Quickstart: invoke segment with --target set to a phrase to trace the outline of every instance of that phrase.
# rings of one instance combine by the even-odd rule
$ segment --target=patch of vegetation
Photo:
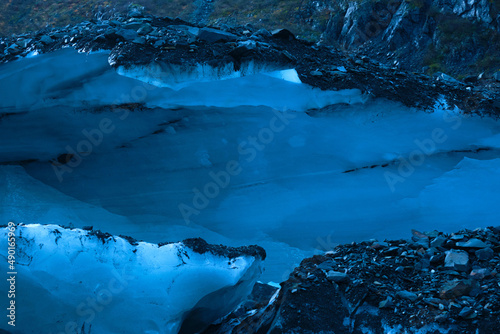
[[[211,16],[211,23],[240,24],[250,23],[258,28],[265,28],[271,30],[277,28],[287,28],[295,34],[302,38],[312,40],[317,40],[326,28],[335,1],[289,0],[278,1],[274,0],[219,0],[214,2],[214,11]]]
[[[95,18],[107,18],[116,13],[126,14],[128,11],[128,5],[132,5],[145,7],[146,13],[150,13],[158,16],[165,16],[178,17],[189,20],[195,8],[192,0],[134,0],[133,3],[129,0],[109,0],[105,1],[93,0],[2,0],[0,3],[0,36],[4,36],[38,30],[48,27],[59,27],[71,24],[76,24],[85,20],[89,20]]]
[[[430,44],[425,55],[423,59],[423,64],[428,67],[427,74],[431,75],[438,72],[446,72],[446,69],[444,65],[444,54],[439,50],[432,44]]]

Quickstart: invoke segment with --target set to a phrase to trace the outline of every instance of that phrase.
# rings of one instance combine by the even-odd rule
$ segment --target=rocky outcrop
[[[491,74],[499,68],[497,55],[500,48],[500,20],[498,4],[485,0],[421,0],[403,1],[399,0],[367,1],[363,2],[343,0],[337,3],[324,34],[324,39],[329,43],[337,44],[349,50],[365,54],[385,63],[416,71],[434,72],[440,69],[452,74],[480,73],[485,70]]]
[[[495,333],[500,323],[500,289],[498,285],[498,271],[500,267],[500,230],[495,227],[471,231],[467,230],[449,235],[435,231],[427,233],[414,232],[411,240],[371,241],[338,246],[324,255],[320,255],[304,260],[281,286],[278,296],[247,313],[232,314],[219,325],[214,325],[205,333],[397,333]]]

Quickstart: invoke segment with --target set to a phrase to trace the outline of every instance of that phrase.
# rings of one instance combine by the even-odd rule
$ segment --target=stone
[[[253,53],[256,48],[256,43],[252,41],[250,42],[252,43],[241,43],[234,49],[230,52],[230,55],[234,58],[238,60],[249,55]]]
[[[327,273],[327,279],[333,282],[338,283],[347,283],[350,281],[349,276],[345,273],[334,271],[332,270]]]
[[[467,295],[471,292],[474,287],[477,286],[477,282],[470,280],[461,280],[455,279],[444,284],[440,290],[440,298],[447,299],[452,299]]]
[[[325,261],[320,264],[317,266],[319,269],[326,270],[333,270],[336,265],[336,262],[334,260],[330,259],[330,260]]]
[[[159,40],[154,43],[154,47],[160,47],[164,45],[165,43],[165,41],[163,40]]]
[[[53,42],[53,40],[50,36],[46,35],[43,35],[40,39],[40,41],[44,44],[49,44]]]
[[[441,236],[437,236],[431,241],[430,246],[433,247],[437,248],[438,247],[442,247],[446,241],[447,240],[446,238]]]
[[[253,34],[256,36],[271,37],[272,35],[268,30],[264,29],[259,29],[258,31]]]
[[[136,4],[133,4],[128,7],[128,17],[135,18],[143,17],[144,15],[144,7]]]
[[[428,269],[430,266],[430,260],[426,258],[422,258],[419,262],[415,264],[415,270],[419,270],[420,271]]]
[[[148,23],[147,23],[143,25],[137,30],[137,33],[140,35],[147,35],[149,33],[153,31],[153,27]]]
[[[388,296],[387,298],[379,303],[379,308],[383,309],[384,308],[388,308],[393,306],[394,305],[392,301],[392,297]]]
[[[277,29],[273,31],[272,30],[271,36],[272,34],[272,37],[290,41],[295,39],[295,37],[293,33],[292,33],[287,29]]]
[[[314,70],[309,73],[313,76],[321,76],[324,74],[320,71]]]
[[[20,48],[25,49],[28,45],[31,40],[32,39],[20,39],[15,42]]]
[[[459,271],[467,271],[469,268],[470,263],[469,262],[469,256],[467,252],[455,250],[451,250],[446,252],[445,263],[445,268],[452,269]]]
[[[440,304],[441,300],[436,298],[423,298],[423,302],[429,305],[436,307]]]
[[[489,246],[481,240],[474,238],[464,242],[457,242],[456,245],[457,247],[468,248],[486,248]]]
[[[137,30],[141,28],[144,24],[142,21],[133,21],[128,23],[127,23],[124,25],[123,26],[124,29],[129,29],[137,31]]]
[[[493,78],[498,82],[500,82],[500,71],[498,71],[493,74]]]
[[[485,248],[476,251],[475,254],[478,260],[484,261],[488,261],[492,259],[494,256],[494,251],[490,248]]]
[[[478,80],[477,76],[473,76],[475,75],[471,76],[467,76],[462,80],[466,83],[476,83]]]
[[[419,238],[421,239],[417,239],[413,244],[418,247],[419,246],[423,247],[424,249],[428,249],[430,246],[429,242],[429,238]]]
[[[235,41],[238,37],[235,35],[231,33],[211,28],[205,28],[207,27],[199,29],[198,38],[207,42],[212,43],[223,41],[225,42],[230,41]]]
[[[18,45],[14,44],[10,45],[7,49],[7,50],[10,54],[15,55],[19,54],[21,51],[20,47]]]
[[[435,317],[434,320],[439,323],[443,323],[447,321],[449,316],[449,314],[448,312],[444,312],[440,314]]]
[[[116,35],[116,33],[117,29],[113,28],[109,27],[111,28],[106,29],[106,32],[105,30],[104,34],[106,37],[111,37],[115,35]]]
[[[116,34],[120,36],[124,39],[128,41],[133,40],[138,37],[138,33],[134,30],[130,29],[118,29],[116,32]]]
[[[146,43],[146,39],[143,37],[136,37],[132,42],[136,44],[144,44]]]
[[[200,28],[188,26],[186,25],[171,25],[173,26],[168,26],[169,28],[183,31],[187,36],[191,37],[195,37],[197,38],[199,34]]]
[[[490,275],[491,275],[491,273],[488,269],[484,268],[479,268],[477,269],[473,269],[469,275],[471,278],[475,279],[480,280]]]
[[[460,317],[466,319],[471,319],[471,317],[470,317],[474,312],[471,308],[467,307],[465,307],[460,311],[459,316]]]
[[[402,299],[408,300],[412,302],[415,302],[418,298],[418,296],[414,293],[404,290],[402,291],[398,291],[396,294],[396,296]]]
[[[459,81],[452,77],[444,73],[439,73],[437,77],[438,80],[441,80],[450,83],[460,83]]]
[[[430,263],[433,265],[437,265],[442,264],[445,258],[445,255],[442,253],[434,255],[430,258]]]

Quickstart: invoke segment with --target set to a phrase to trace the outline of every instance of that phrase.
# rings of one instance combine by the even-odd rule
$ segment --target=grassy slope
[[[0,3],[0,36],[8,36],[15,33],[20,33],[39,30],[47,26],[54,27],[60,27],[69,24],[76,24],[82,21],[94,18],[101,13],[109,16],[116,12],[123,13],[127,13],[128,5],[132,3],[130,0],[110,0],[106,1],[90,0],[2,0]],[[159,16],[165,16],[180,17],[188,20],[194,9],[193,0],[136,0],[132,2],[146,7],[147,12],[153,13]]]

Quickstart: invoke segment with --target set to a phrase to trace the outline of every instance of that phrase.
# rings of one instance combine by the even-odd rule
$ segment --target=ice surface
[[[181,242],[167,244],[162,246],[143,242],[133,245],[123,238],[115,236],[104,237],[78,229],[69,230],[56,225],[35,225],[17,226],[16,236],[17,288],[16,299],[16,325],[14,333],[72,333],[76,330],[83,333],[177,333],[184,320],[194,322],[202,319],[189,319],[189,313],[196,307],[205,306],[204,315],[208,324],[230,312],[250,291],[260,271],[261,259],[241,252],[232,258],[209,252],[200,254]],[[0,233],[0,247],[7,249],[7,228],[1,228]],[[0,268],[7,273],[7,259],[2,251]],[[210,295],[211,304],[207,306],[202,300]],[[6,329],[6,322],[1,323],[0,327]]]
[[[278,70],[275,66],[271,66],[264,64],[259,64],[252,61],[241,64],[240,69],[235,71],[233,63],[229,63],[222,66],[215,67],[208,64],[199,64],[191,66],[185,65],[157,63],[153,63],[149,65],[137,66],[121,66],[117,68],[117,73],[124,76],[140,80],[159,87],[166,87],[178,90],[193,84],[204,82],[210,82],[238,78],[261,73],[284,80],[296,83],[300,83],[297,72],[293,69],[288,69]]]
[[[4,112],[24,112],[29,110],[55,107],[61,105],[71,106],[72,110],[85,109],[99,105],[114,105],[128,103],[144,103],[149,107],[205,106],[232,107],[247,105],[258,106],[263,105],[281,110],[288,109],[304,111],[310,108],[320,108],[335,103],[363,103],[366,99],[357,89],[328,92],[297,84],[299,80],[295,70],[269,71],[249,69],[248,74],[226,70],[227,76],[209,73],[205,73],[201,64],[199,73],[185,75],[177,68],[172,75],[171,67],[146,70],[142,68],[133,68],[116,72],[109,66],[106,52],[87,54],[78,53],[71,49],[64,49],[59,51],[5,64],[0,67],[0,86],[4,88],[0,105]],[[176,85],[170,85],[161,84],[161,80],[166,78],[180,83]],[[219,80],[215,86],[213,81],[218,78],[228,80]]]
[[[86,55],[64,50],[60,52],[22,60],[0,67],[0,82],[11,89],[1,97],[2,111],[16,113],[0,119],[0,163],[21,166],[1,168],[0,188],[9,190],[1,194],[2,218],[28,223],[33,222],[62,224],[67,221],[77,226],[92,225],[116,234],[124,234],[152,242],[201,237],[212,243],[232,245],[259,244],[269,251],[262,280],[281,281],[302,258],[315,252],[330,250],[336,243],[373,238],[407,238],[411,229],[453,231],[459,228],[485,226],[499,219],[500,213],[493,209],[497,194],[500,127],[498,121],[489,118],[467,117],[451,106],[437,103],[433,114],[411,109],[386,100],[368,100],[358,91],[319,91],[297,81],[293,70],[251,75],[210,82],[189,81],[188,85],[178,90],[148,85],[141,81],[119,75],[108,66],[106,53]],[[18,73],[33,98],[18,95]],[[73,153],[73,159],[65,165],[58,162],[58,156]],[[102,120],[108,120],[109,132],[98,134]],[[145,103],[143,110],[120,103]]]

